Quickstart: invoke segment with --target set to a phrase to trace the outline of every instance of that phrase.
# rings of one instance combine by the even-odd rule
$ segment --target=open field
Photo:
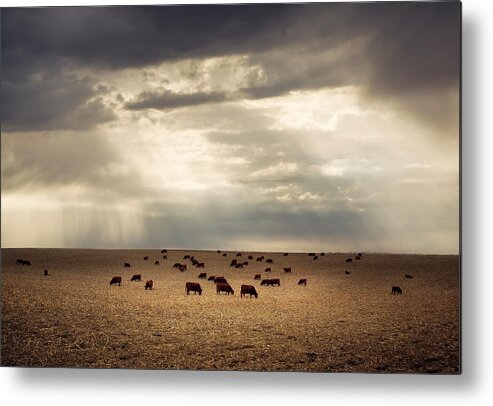
[[[168,260],[163,260],[159,250],[19,249],[2,249],[2,366],[238,370],[358,372],[460,373],[460,276],[458,256],[363,254],[361,261],[345,262],[352,254],[327,254],[315,261],[306,254],[260,253],[243,252],[241,259],[233,252],[227,252],[227,258],[214,251],[186,251],[168,250]],[[216,294],[214,283],[196,278],[200,272],[225,277],[235,290],[234,296]],[[250,260],[245,269],[229,268],[232,259],[246,261],[249,254],[273,259],[273,265]],[[259,298],[240,298],[240,284],[255,285]],[[262,286],[253,276],[258,273],[264,278],[281,278],[281,287]],[[203,289],[202,295],[185,295],[186,281],[199,282]],[[205,269],[195,269],[188,260],[182,260],[187,253],[205,263]],[[115,275],[122,275],[123,286],[110,286],[109,281]],[[176,262],[188,263],[188,271],[180,272],[171,266]],[[391,295],[393,284],[402,287],[403,295]],[[144,290],[144,282],[149,279],[154,280],[154,290]],[[33,266],[15,265],[18,258],[30,260]],[[132,274],[142,274],[143,282],[129,282]],[[307,286],[297,286],[299,278],[307,278]],[[292,267],[292,274],[283,273],[284,266]],[[263,273],[266,267],[272,267],[272,273]],[[43,276],[43,269],[48,269],[50,276]],[[123,268],[124,262],[130,263],[132,268]],[[405,279],[404,274],[411,274],[414,279]]]

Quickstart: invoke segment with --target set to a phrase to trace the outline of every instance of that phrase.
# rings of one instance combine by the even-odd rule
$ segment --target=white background
[[[493,62],[493,2],[485,0],[463,0],[463,37],[462,216],[462,343],[463,375],[457,376],[335,374],[191,372],[104,370],[0,368],[0,402],[5,405],[17,404],[40,405],[86,405],[108,403],[123,405],[192,403],[197,404],[221,404],[240,405],[282,402],[288,405],[341,403],[367,406],[389,404],[410,405],[425,404],[461,405],[467,403],[478,405],[489,404],[493,401],[492,356],[493,271],[489,265],[493,205],[491,188],[493,129],[490,121],[493,114],[492,88]],[[161,4],[165,1],[8,1],[0,0],[0,6],[48,5]]]

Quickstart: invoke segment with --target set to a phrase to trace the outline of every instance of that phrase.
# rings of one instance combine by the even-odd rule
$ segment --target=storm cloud
[[[460,2],[438,2],[411,2],[101,7],[26,8],[3,9],[1,14],[2,54],[2,242],[8,246],[68,246],[159,247],[302,250],[347,249],[416,252],[458,252],[458,146],[460,62]],[[22,224],[32,224],[31,238],[12,231]],[[46,219],[57,225],[45,239]]]

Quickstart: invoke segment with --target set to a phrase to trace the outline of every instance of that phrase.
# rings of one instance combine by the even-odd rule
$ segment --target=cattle
[[[252,260],[255,258],[251,255],[249,255],[248,258],[248,260]]]
[[[186,255],[182,258],[185,259],[190,259],[190,255]]]
[[[360,252],[356,254],[359,256],[360,258],[363,254]]]
[[[196,265],[197,268],[204,268],[205,266],[205,264],[200,262],[199,261]]]
[[[131,279],[131,283],[133,281],[139,281],[140,283],[141,279],[141,275],[139,274],[135,274],[137,275],[133,275]]]
[[[215,276],[210,276],[208,279],[208,281],[215,281]]]
[[[155,265],[157,266],[161,264],[160,263],[159,261],[155,261]]]
[[[216,277],[214,281],[214,283],[223,283],[227,284],[228,283],[225,277],[221,276],[220,277]]]
[[[260,280],[261,278],[261,274],[257,274],[254,276],[254,280]]]
[[[163,255],[162,259],[165,260],[169,257],[167,255]]]
[[[215,251],[218,253],[221,253],[221,251],[219,250]]]
[[[132,266],[128,263],[124,263],[124,267],[126,268],[130,268]]]
[[[322,252],[321,254],[320,252],[320,256],[324,256],[326,255]]]
[[[273,263],[273,260],[272,259],[268,259],[267,258],[266,263]]]
[[[392,286],[391,293],[392,294],[402,294],[402,289],[398,286]]]
[[[353,261],[352,260],[351,258],[347,258],[345,262],[349,263]]]
[[[147,282],[146,280],[145,286],[145,290],[152,290],[153,286],[153,280],[148,280]]]
[[[298,283],[298,285],[305,285],[306,287],[307,283],[307,279],[300,279]]]
[[[288,256],[288,253],[284,253],[283,256]]]
[[[269,273],[271,272],[271,268],[269,267],[270,268],[266,268],[264,271],[264,272]]]
[[[181,272],[185,272],[187,269],[187,265],[185,264],[181,264],[179,268],[180,273]]]
[[[355,256],[355,260],[361,260],[361,257],[357,256]]]
[[[110,283],[110,287],[111,285],[115,285],[118,284],[120,287],[122,283],[122,279],[121,276],[115,276],[111,279]]]
[[[178,269],[182,266],[181,263],[174,263],[173,268],[177,268]]]
[[[266,286],[280,286],[280,279],[265,279],[261,281],[261,285]]]
[[[249,264],[249,262],[247,261],[245,261],[241,264],[244,266],[248,266]]]
[[[242,297],[247,295],[251,296],[249,297],[255,296],[255,298],[258,298],[258,294],[254,286],[250,285],[241,285],[241,292],[240,297]]]
[[[234,295],[234,291],[232,287],[227,283],[217,283],[216,286],[216,294],[221,294],[219,293],[224,292],[229,295],[229,294]]]
[[[265,279],[261,281],[260,285],[263,286],[268,286],[270,283],[270,279]]]
[[[308,256],[313,256],[311,257],[315,256],[315,253],[308,253]]]
[[[48,276],[49,275],[48,270],[45,269],[44,272],[44,276]]]
[[[227,253],[223,253],[223,257],[227,257]]]
[[[237,263],[235,266],[236,269],[243,269],[243,264]]]
[[[237,253],[236,256],[238,257],[242,256],[242,253]]]
[[[200,273],[198,276],[199,279],[206,279],[207,277],[206,273]]]
[[[28,260],[17,259],[16,263],[17,265],[30,266],[32,265],[30,261]]]
[[[291,272],[291,267],[286,267],[284,268],[283,268],[285,273],[291,273],[292,271]]]
[[[409,279],[413,279],[413,276],[409,274],[405,274],[405,278]]]
[[[167,253],[167,249],[163,249],[162,248],[161,253]]]
[[[237,265],[237,260],[235,259],[233,259],[230,264],[230,267],[233,267]]]
[[[145,260],[143,261],[148,261],[149,257],[147,256],[146,255],[143,259]]]
[[[349,271],[345,271],[346,276],[347,275],[350,275],[350,272]]]
[[[314,260],[318,260],[318,256],[314,256],[313,259]]]
[[[259,262],[263,261],[264,260],[264,256],[259,256],[261,257],[257,257],[256,261]]]
[[[187,295],[189,295],[189,292],[194,292],[194,295],[197,291],[198,292],[200,296],[202,292],[202,289],[199,283],[190,282],[186,282],[186,285],[185,290]]]

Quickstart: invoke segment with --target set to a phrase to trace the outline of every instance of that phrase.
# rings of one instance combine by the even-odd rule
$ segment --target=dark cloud
[[[153,91],[147,91],[141,93],[136,100],[127,103],[126,108],[130,110],[137,110],[152,109],[163,110],[172,109],[180,107],[193,106],[204,104],[218,103],[228,100],[227,93],[213,92],[208,93],[204,92],[198,92],[187,94],[181,94],[168,91],[159,92]]]

